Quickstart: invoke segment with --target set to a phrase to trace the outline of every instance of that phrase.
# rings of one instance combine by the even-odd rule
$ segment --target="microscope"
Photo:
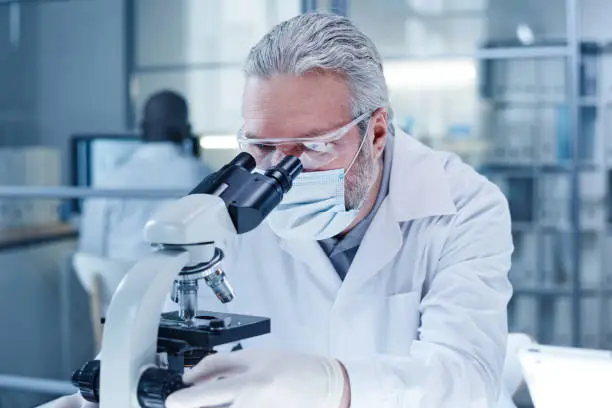
[[[224,256],[221,246],[223,242],[255,229],[280,202],[302,170],[302,165],[296,157],[288,156],[262,174],[255,170],[255,159],[247,153],[240,153],[231,162],[206,178],[186,196],[161,208],[146,225],[144,233],[146,240],[157,248],[152,254],[136,263],[122,281],[114,294],[105,319],[100,360],[89,361],[73,374],[72,381],[86,400],[99,403],[99,408],[163,408],[168,395],[188,386],[182,382],[182,371],[215,352],[215,347],[270,333],[270,319],[263,317],[199,311],[197,304],[199,285],[204,282],[222,303],[231,302],[235,294],[221,266]],[[178,312],[162,313],[168,294],[178,305]]]

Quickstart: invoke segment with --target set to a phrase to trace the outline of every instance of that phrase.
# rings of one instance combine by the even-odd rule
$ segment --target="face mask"
[[[294,180],[293,185],[282,201],[268,217],[268,222],[273,231],[279,236],[286,239],[319,240],[326,239],[337,235],[347,228],[355,219],[366,197],[356,209],[346,210],[345,199],[345,169],[332,170],[307,172],[302,173]],[[356,160],[366,139],[365,136],[355,156],[349,165],[346,172],[348,172]]]

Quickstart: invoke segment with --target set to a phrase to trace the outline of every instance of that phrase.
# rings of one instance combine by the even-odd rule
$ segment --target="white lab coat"
[[[200,292],[200,306],[209,309],[271,317],[271,334],[241,342],[243,346],[285,349],[336,357],[343,362],[349,373],[352,391],[352,408],[430,407],[443,408],[492,407],[496,405],[504,362],[507,332],[506,309],[512,290],[507,278],[513,249],[507,201],[498,188],[453,155],[433,151],[400,131],[396,134],[389,193],[372,221],[343,283],[317,242],[280,239],[266,224],[226,244],[225,270],[238,295],[232,303],[222,308],[204,285]]]
[[[85,202],[80,228],[79,251],[106,258],[131,261],[140,259],[151,252],[151,247],[143,240],[143,227],[158,207],[169,200],[117,199],[89,199]],[[202,162],[192,156],[182,153],[178,147],[170,143],[159,142],[157,143],[147,143],[138,148],[126,163],[109,172],[95,188],[135,190],[160,190],[183,191],[187,193],[211,172]]]

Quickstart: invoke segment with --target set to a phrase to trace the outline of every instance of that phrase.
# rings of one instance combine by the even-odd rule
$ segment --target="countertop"
[[[78,235],[78,231],[74,226],[69,224],[58,223],[56,224],[46,225],[0,230],[0,250],[4,250],[59,240],[76,238]]]

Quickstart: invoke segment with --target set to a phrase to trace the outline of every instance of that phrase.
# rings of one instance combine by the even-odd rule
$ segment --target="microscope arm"
[[[100,408],[127,407],[141,407],[137,400],[140,380],[147,367],[155,367],[160,316],[171,287],[179,272],[187,266],[207,261],[214,256],[215,243],[237,234],[225,203],[220,197],[206,194],[193,194],[181,198],[166,205],[155,214],[145,229],[145,238],[150,242],[165,242],[164,246],[140,261],[128,272],[115,292],[107,312],[101,351],[105,368],[100,370],[100,390],[114,390],[100,393]]]
[[[191,194],[169,203],[162,207],[146,224],[144,234],[145,241],[166,246],[172,246],[181,247],[189,251],[194,250],[199,246],[210,244],[209,246],[237,235],[233,222],[229,215],[225,202],[219,196],[204,194]]]
[[[100,371],[100,390],[112,390],[100,394],[100,408],[140,407],[137,392],[141,376],[146,368],[155,366],[155,359],[160,316],[170,287],[177,274],[189,261],[188,252],[177,250],[158,250],[148,257],[138,262],[123,279],[114,295],[107,314],[101,352],[104,367]]]

